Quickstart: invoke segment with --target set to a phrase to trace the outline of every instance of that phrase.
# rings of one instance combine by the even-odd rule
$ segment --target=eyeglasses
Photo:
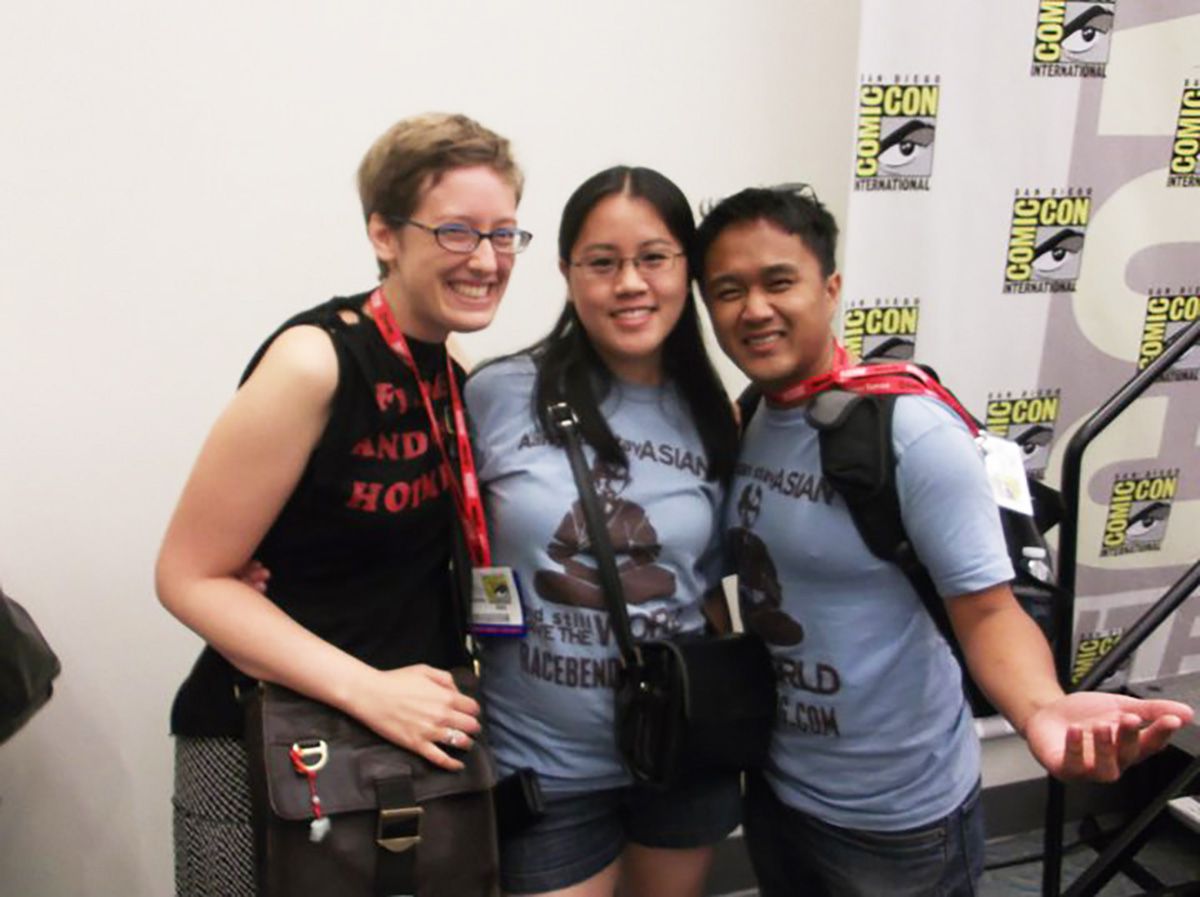
[[[522,252],[529,244],[533,237],[532,233],[517,228],[507,227],[496,228],[489,232],[484,232],[468,225],[457,223],[450,223],[432,227],[410,219],[402,218],[390,218],[391,223],[396,226],[410,225],[431,233],[440,247],[451,252],[466,254],[473,253],[478,247],[483,239],[489,239],[496,253],[513,254]]]
[[[573,267],[581,268],[586,276],[599,280],[615,278],[627,262],[630,262],[643,275],[653,275],[667,272],[674,267],[676,259],[684,255],[684,252],[670,252],[658,249],[644,251],[632,257],[620,257],[615,255],[599,254],[568,263]]]

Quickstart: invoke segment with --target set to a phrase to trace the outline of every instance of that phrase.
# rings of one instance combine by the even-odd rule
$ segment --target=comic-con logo
[[[1161,355],[1167,343],[1177,334],[1200,317],[1200,287],[1186,290],[1150,295],[1147,300],[1146,311],[1138,352],[1138,369],[1142,370]],[[1181,356],[1161,377],[1162,381],[1200,380],[1200,346],[1194,346]]]
[[[1021,449],[1026,474],[1040,480],[1044,475],[1060,409],[1060,390],[1048,389],[1014,395],[1010,393],[988,395],[984,425],[989,432],[1015,442]]]
[[[919,319],[919,299],[879,299],[869,304],[862,301],[848,304],[843,317],[843,344],[850,353],[863,357],[879,357],[905,361],[914,357]]]
[[[1073,657],[1071,673],[1071,683],[1076,686],[1103,657],[1115,648],[1122,638],[1124,630],[1119,628],[1083,633],[1077,640]],[[1132,663],[1132,656],[1122,664],[1114,674],[1115,676],[1123,670],[1127,673]]]
[[[899,79],[886,83],[876,78],[865,79],[860,85],[858,100],[858,124],[856,140],[855,190],[927,190],[932,168],[940,85],[938,76],[922,76],[918,78]]]
[[[1197,160],[1200,155],[1200,81],[1189,80],[1185,84],[1181,98],[1170,162],[1167,185],[1171,187],[1200,187],[1200,177]]]
[[[1169,519],[1172,501],[1176,495],[1178,483],[1178,469],[1142,475],[1118,475],[1113,482],[1099,555],[1107,557],[1160,549]]]
[[[1115,18],[1115,0],[1093,0],[1089,2],[1069,2],[1065,0],[1039,0],[1031,74],[1035,76],[1052,76],[1104,77]]]
[[[1084,241],[1090,213],[1091,188],[1070,188],[1065,190],[1054,189],[1047,196],[1036,190],[1017,190],[1013,203],[1005,270],[1004,293],[1045,292],[1072,292],[1080,269]]]

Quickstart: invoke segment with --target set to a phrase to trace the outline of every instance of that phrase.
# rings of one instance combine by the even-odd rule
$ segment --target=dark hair
[[[708,209],[697,231],[690,258],[691,269],[703,293],[705,260],[711,245],[725,229],[737,224],[762,220],[768,221],[787,233],[797,236],[818,260],[823,276],[828,277],[836,271],[835,257],[838,227],[834,218],[807,184],[787,184],[769,188],[748,188],[722,200]]]
[[[532,408],[543,433],[555,443],[559,439],[546,413],[547,404],[565,399],[579,417],[581,433],[602,460],[628,467],[628,460],[598,406],[611,388],[613,376],[593,346],[572,303],[568,302],[550,333],[529,349],[537,369]],[[665,341],[662,354],[665,379],[675,382],[697,429],[708,460],[707,477],[711,480],[727,480],[733,471],[737,450],[737,430],[729,399],[704,347],[696,301],[690,287],[681,317]],[[611,195],[627,194],[650,202],[672,235],[687,253],[695,236],[694,216],[683,192],[662,174],[651,169],[621,165],[602,171],[583,182],[567,201],[561,219],[558,242],[560,260],[568,261],[588,215],[600,201]]]

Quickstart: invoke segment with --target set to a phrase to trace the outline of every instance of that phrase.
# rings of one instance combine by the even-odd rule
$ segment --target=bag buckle
[[[393,853],[401,853],[414,847],[420,843],[420,821],[424,811],[419,805],[399,808],[381,808],[379,812],[376,842],[379,846]]]
[[[317,739],[310,741],[292,743],[290,755],[297,770],[303,774],[310,774],[318,772],[327,764],[329,756],[328,744],[323,739]]]
[[[564,433],[579,426],[579,421],[573,410],[567,402],[557,402],[549,405],[548,410],[549,416],[555,428]]]

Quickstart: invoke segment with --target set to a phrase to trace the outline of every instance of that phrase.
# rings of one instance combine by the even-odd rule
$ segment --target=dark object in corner
[[[53,680],[62,671],[60,662],[25,609],[0,589],[0,743],[4,742],[19,730],[51,697]]]

